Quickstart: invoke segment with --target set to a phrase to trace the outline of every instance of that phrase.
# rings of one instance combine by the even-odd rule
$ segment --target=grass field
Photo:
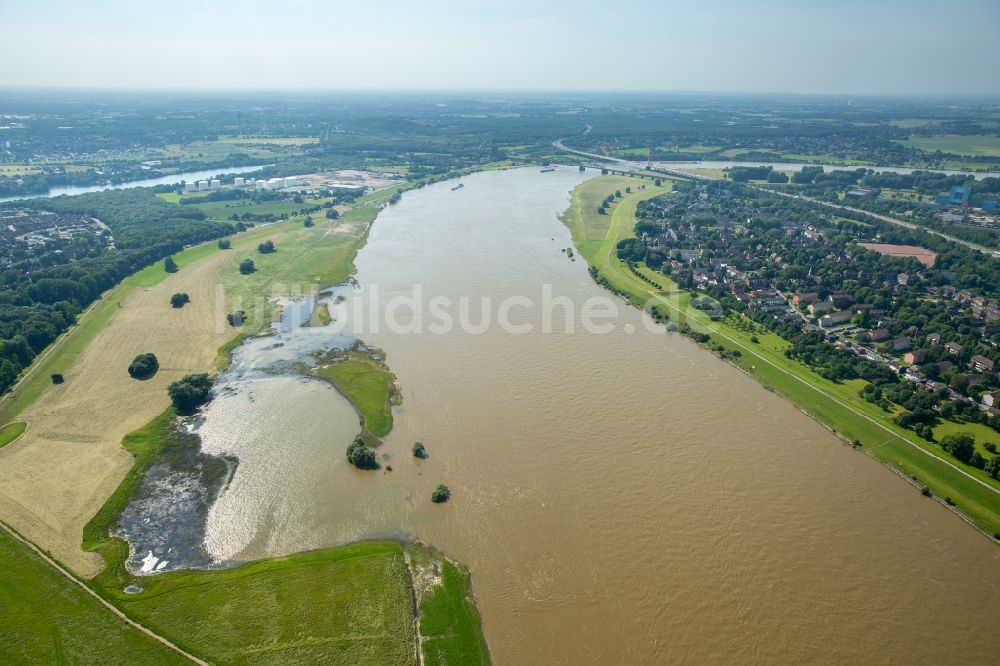
[[[24,432],[27,427],[27,424],[21,421],[7,423],[0,431],[0,448],[10,443],[19,437]]]
[[[637,201],[658,194],[650,188],[625,196],[623,201],[613,207],[611,225],[603,242],[591,240],[587,231],[606,223],[597,216],[596,207],[586,205],[596,196],[598,200],[607,192],[621,187],[619,182],[603,177],[586,181],[573,191],[571,208],[564,217],[580,252],[591,265],[595,265],[613,286],[623,291],[638,308],[654,304],[669,312],[672,318],[708,333],[712,343],[729,352],[739,351],[741,355],[734,363],[848,440],[859,439],[869,454],[929,487],[936,496],[948,497],[983,530],[992,535],[1000,530],[1000,485],[978,469],[962,464],[937,447],[917,438],[913,432],[897,427],[887,413],[858,397],[859,382],[833,383],[821,377],[808,368],[784,356],[788,343],[774,333],[762,331],[747,320],[732,317],[724,322],[712,322],[704,312],[688,307],[691,297],[663,275],[657,280],[665,289],[657,290],[635,276],[618,260],[614,250],[618,241],[633,234]],[[752,334],[758,338],[757,344],[751,341]]]
[[[364,427],[373,435],[380,437],[387,435],[391,431],[393,423],[391,399],[395,377],[383,363],[373,360],[367,352],[351,351],[347,359],[343,361],[314,369],[314,374],[331,382],[354,406],[361,416]]]
[[[415,633],[411,596],[402,547],[399,543],[363,543],[256,562],[221,571],[178,571],[139,580],[145,591],[136,595],[116,594],[111,598],[130,616],[163,634],[190,652],[212,662],[254,664],[305,664],[310,663],[412,665],[415,661]]]
[[[938,151],[960,155],[971,156],[1000,156],[1000,136],[988,135],[933,135],[929,136],[912,136],[907,140],[898,142],[905,146],[931,152]]]
[[[0,568],[3,572],[3,583],[0,590],[0,664],[44,664],[48,663],[85,664],[190,664],[188,660],[128,625],[83,590],[53,569],[29,548],[9,535],[5,530],[0,530]]]

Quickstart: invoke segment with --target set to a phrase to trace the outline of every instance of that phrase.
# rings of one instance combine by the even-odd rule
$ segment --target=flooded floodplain
[[[234,474],[208,512],[204,548],[214,560],[249,559],[385,536],[420,537],[470,567],[493,659],[500,664],[774,662],[987,663],[1000,647],[994,622],[1000,608],[1000,549],[873,460],[849,448],[782,398],[680,335],[647,326],[639,312],[615,299],[600,331],[584,325],[588,303],[610,298],[591,278],[583,261],[566,251],[573,243],[557,215],[568,207],[570,190],[590,174],[522,170],[484,173],[414,191],[379,216],[357,261],[357,283],[341,292],[345,299],[329,327],[297,327],[292,307],[280,333],[241,345],[196,430],[206,453],[239,459]],[[384,469],[365,473],[348,467],[343,450],[359,429],[357,413],[331,386],[304,375],[298,365],[329,347],[350,344],[355,336],[382,350],[403,391],[393,430],[378,451]],[[451,486],[452,500],[432,505],[429,494],[439,482]],[[558,299],[556,326],[546,326],[545,300]],[[430,458],[418,461],[409,452],[415,440],[425,443]]]

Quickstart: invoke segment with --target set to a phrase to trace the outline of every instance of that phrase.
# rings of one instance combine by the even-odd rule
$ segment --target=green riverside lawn
[[[711,335],[707,344],[767,387],[790,399],[793,403],[849,441],[859,440],[868,454],[893,467],[940,498],[948,498],[986,534],[1000,533],[1000,484],[976,468],[961,463],[937,447],[918,438],[915,434],[894,424],[890,415],[858,396],[863,380],[835,383],[825,379],[807,367],[783,355],[788,342],[737,313],[715,323],[704,313],[689,306],[692,296],[667,277],[642,266],[637,269],[663,288],[658,289],[632,273],[617,257],[616,246],[621,239],[634,236],[635,214],[638,202],[670,191],[670,180],[663,179],[663,187],[656,188],[648,177],[611,175],[594,178],[579,185],[572,193],[572,205],[563,218],[581,255],[638,308],[656,305],[674,320]],[[610,207],[608,215],[597,214],[599,202],[618,189],[624,197]],[[938,427],[942,433],[962,426],[947,422]],[[629,185],[634,193],[624,193]]]
[[[109,535],[143,474],[161,451],[177,441],[172,408],[124,439],[123,446],[134,455],[135,464],[118,489],[84,529],[84,548],[101,553],[108,566],[88,584],[133,619],[169,639],[192,654],[213,663],[302,664],[416,664],[418,623],[425,664],[488,664],[489,658],[466,569],[428,547],[390,542],[368,542],[248,563],[230,569],[170,572],[153,576],[134,577],[126,571],[127,543]],[[0,663],[177,663],[181,657],[127,625],[19,543],[0,532],[0,564],[5,572],[0,606]],[[356,252],[366,239],[367,229],[396,188],[366,196],[338,220],[320,219],[313,228],[305,228],[301,217],[233,237],[234,264],[220,272],[232,308],[258,300],[263,303],[240,335],[219,351],[219,368],[228,363],[229,353],[246,335],[262,330],[272,315],[265,296],[340,283],[351,273]],[[47,387],[50,374],[68,368],[131,288],[153,285],[167,275],[159,263],[133,275],[107,294],[33,368],[13,398],[0,407],[0,416],[9,422]],[[365,389],[353,397],[369,427],[384,435],[392,428],[388,391],[373,391],[371,382],[360,381]],[[220,251],[214,242],[190,248],[174,256],[180,268]],[[440,582],[423,589],[415,588],[408,562],[441,572]],[[277,234],[276,252],[265,256],[255,252],[257,240]],[[239,274],[234,265],[245,256],[254,259],[258,271],[247,277]],[[0,433],[0,439],[16,437],[22,427],[13,423]],[[392,374],[380,366],[380,386],[392,381]],[[129,584],[143,589],[134,595],[123,592]],[[337,224],[341,233],[327,233]]]
[[[9,664],[80,663],[99,664],[190,664],[187,659],[128,625],[75,584],[68,580],[23,544],[0,529],[0,569],[4,572],[0,591],[0,663]]]
[[[372,359],[369,354],[357,351],[351,351],[347,359],[333,364],[316,368],[312,373],[329,381],[352,403],[361,416],[363,425],[374,437],[383,437],[391,431],[393,423],[391,399],[395,377],[385,365]]]

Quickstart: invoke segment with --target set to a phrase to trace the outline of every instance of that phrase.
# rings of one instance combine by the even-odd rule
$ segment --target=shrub
[[[247,275],[251,274],[255,272],[255,265],[253,261],[249,258],[242,261],[239,266],[239,272],[243,275]]]
[[[190,302],[190,296],[186,293],[174,293],[170,299],[170,304],[175,308],[182,308],[186,304]]]
[[[147,379],[155,375],[159,368],[158,359],[153,353],[144,353],[136,356],[128,367],[128,372],[131,377],[137,379]]]
[[[346,454],[349,462],[359,469],[366,470],[371,470],[378,469],[379,465],[375,457],[374,451],[367,446],[359,435],[353,441],[347,448]]]
[[[439,484],[432,493],[431,498],[432,502],[437,503],[442,503],[447,502],[450,498],[450,489],[445,485]]]
[[[417,441],[413,446],[412,451],[413,456],[417,458],[423,459],[427,458],[427,453],[425,448],[423,444]]]
[[[206,373],[188,375],[168,386],[168,393],[178,414],[186,415],[191,413],[208,399],[211,387],[211,382]]]
[[[172,256],[167,256],[164,261],[164,270],[168,273],[173,273],[178,272],[179,268]]]

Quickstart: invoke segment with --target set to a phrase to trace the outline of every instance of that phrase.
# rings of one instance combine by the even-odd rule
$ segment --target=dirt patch
[[[0,517],[82,576],[92,577],[104,566],[100,556],[80,550],[83,527],[110,496],[132,465],[132,457],[119,445],[126,434],[146,424],[169,405],[166,386],[188,373],[211,371],[217,349],[235,335],[235,329],[225,326],[217,270],[236,255],[220,252],[186,267],[153,287],[132,290],[105,328],[100,331],[65,374],[65,384],[51,386],[19,416],[31,425],[21,438],[0,450]],[[148,381],[131,380],[126,367],[137,354],[152,351],[159,359],[160,371]],[[168,300],[175,291],[189,293],[192,302],[180,310],[171,307]]]

